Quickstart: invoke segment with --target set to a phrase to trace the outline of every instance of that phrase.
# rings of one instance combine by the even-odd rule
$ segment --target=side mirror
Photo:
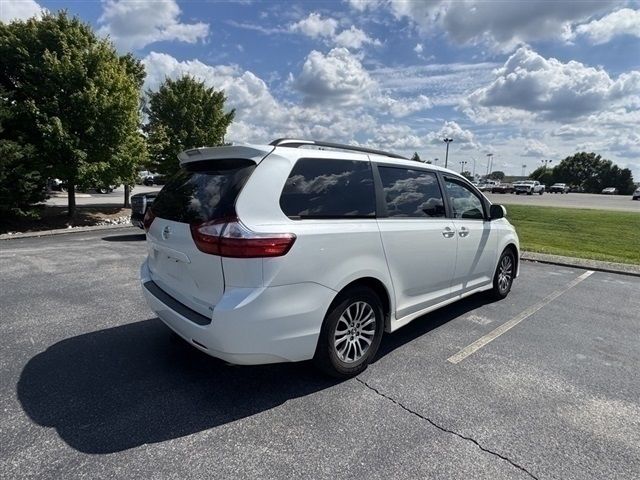
[[[492,204],[490,208],[490,220],[494,220],[502,218],[506,216],[507,212],[506,213],[506,209],[503,205],[493,204]]]

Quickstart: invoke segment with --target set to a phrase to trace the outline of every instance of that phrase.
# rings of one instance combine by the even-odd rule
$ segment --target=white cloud
[[[422,53],[424,48],[422,44],[421,43],[417,43],[413,50],[418,54]]]
[[[551,150],[548,145],[544,143],[539,140],[533,139],[527,139],[524,145],[523,155],[529,157],[535,157],[539,158],[543,157],[547,157],[551,155]]]
[[[349,28],[345,29],[338,33],[338,21],[332,18],[324,18],[318,13],[312,12],[305,18],[289,26],[289,31],[302,34],[310,38],[317,39],[322,39],[333,45],[353,49],[360,49],[364,44],[381,45],[380,41],[369,36],[362,30],[353,25]]]
[[[334,36],[338,25],[337,19],[329,18],[322,18],[320,14],[314,12],[309,14],[309,16],[289,26],[291,31],[301,33],[311,38],[330,38]]]
[[[430,106],[429,98],[422,96],[397,99],[382,95],[355,56],[344,49],[334,49],[325,56],[317,52],[311,52],[308,58],[307,71],[303,70],[298,78],[289,81],[305,87],[303,103],[293,103],[277,100],[272,94],[267,84],[252,72],[243,70],[235,65],[208,65],[198,60],[179,61],[168,54],[152,52],[142,60],[147,72],[144,88],[155,90],[167,77],[175,79],[187,73],[211,87],[224,90],[227,97],[227,108],[236,108],[236,118],[229,128],[227,139],[248,142],[269,142],[275,138],[288,136],[321,139],[352,143],[358,138],[369,138],[372,132],[387,132],[385,139],[380,138],[380,146],[389,149],[408,144],[427,143],[426,132],[419,134],[408,126],[395,122],[391,131],[385,117],[398,118]],[[360,97],[363,90],[371,101],[362,101]],[[307,82],[311,78],[320,78],[320,84]],[[398,129],[405,133],[401,139]]]
[[[625,8],[609,14],[602,18],[576,27],[575,34],[586,36],[589,41],[594,44],[601,44],[609,42],[614,36],[621,35],[632,35],[640,38],[640,10],[636,10]]]
[[[131,2],[124,0],[104,0],[103,5],[103,12],[98,21],[101,25],[99,32],[104,35],[109,35],[119,49],[124,50],[138,49],[150,44],[160,41],[179,41],[191,43],[206,39],[209,32],[209,25],[203,22],[191,23],[181,23],[179,18],[181,11],[175,0],[142,0]]]
[[[32,17],[39,18],[45,10],[34,0],[0,0],[0,21],[3,22],[8,23],[15,20],[26,20]]]
[[[640,94],[640,72],[634,71],[623,74],[614,80],[602,69],[591,67],[575,61],[565,63],[553,58],[545,58],[527,47],[521,47],[507,59],[503,67],[495,71],[495,78],[490,84],[471,93],[464,105],[471,116],[507,120],[517,118],[538,118],[554,120],[576,119],[592,113],[605,110],[620,103],[628,102],[632,98]]]
[[[400,99],[389,97],[381,97],[379,102],[382,107],[386,107],[389,114],[392,116],[397,118],[404,117],[416,112],[431,108],[433,106],[431,101],[426,95],[418,95],[417,97]]]
[[[345,48],[334,48],[326,55],[314,50],[307,57],[303,65],[301,74],[294,82],[295,88],[304,94],[306,103],[310,104],[319,103],[338,103],[344,105],[362,104],[370,101],[377,86],[358,59]]]
[[[422,1],[396,0],[376,0],[370,1],[350,0],[351,6],[358,11],[373,10],[383,8],[388,11],[398,20],[406,20],[424,34],[432,34],[435,28],[442,29],[456,42],[462,44],[473,44],[484,43],[499,51],[509,51],[526,42],[559,38],[566,34],[566,24],[572,25],[589,20],[592,16],[604,12],[619,1],[617,0],[581,1],[564,1],[532,0],[517,2],[507,2],[499,0],[444,0]]]
[[[460,145],[462,149],[479,148],[479,145],[472,131],[462,128],[459,124],[454,121],[446,121],[438,131],[434,132],[430,132],[427,136],[427,140],[432,144],[442,144],[444,138],[452,138],[456,146]]]
[[[333,38],[336,45],[353,49],[359,49],[366,44],[379,45],[381,44],[379,40],[371,38],[363,31],[352,25],[349,29],[344,30]]]

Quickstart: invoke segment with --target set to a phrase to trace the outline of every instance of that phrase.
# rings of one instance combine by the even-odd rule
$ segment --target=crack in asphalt
[[[413,410],[391,397],[381,392],[376,388],[370,385],[365,381],[359,378],[354,379],[378,395],[390,401],[409,413],[427,422],[439,430],[446,433],[452,434],[464,440],[469,441],[476,445],[482,451],[506,461],[514,467],[522,471],[535,480],[540,480],[535,475],[530,472],[524,467],[516,463],[507,457],[489,449],[483,446],[476,440],[444,427],[438,424],[429,418]]]

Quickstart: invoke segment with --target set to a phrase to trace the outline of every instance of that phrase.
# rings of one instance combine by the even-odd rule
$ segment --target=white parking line
[[[542,300],[528,308],[512,319],[506,322],[489,333],[474,342],[447,359],[447,361],[453,364],[457,364],[498,337],[517,325],[560,296],[587,278],[595,272],[593,271],[587,271],[562,288],[553,292]]]

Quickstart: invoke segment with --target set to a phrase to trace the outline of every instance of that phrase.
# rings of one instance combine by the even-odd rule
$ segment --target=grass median
[[[584,209],[513,205],[507,205],[507,218],[515,226],[520,239],[521,249],[529,251],[607,261],[634,264],[640,264],[640,213]]]

